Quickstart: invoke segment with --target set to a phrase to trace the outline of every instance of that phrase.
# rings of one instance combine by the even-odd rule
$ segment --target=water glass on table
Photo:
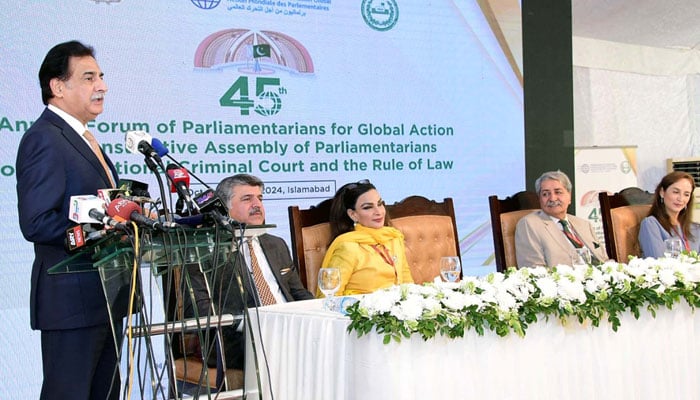
[[[333,310],[333,298],[340,286],[341,282],[340,268],[331,267],[326,268],[320,268],[318,276],[318,284],[319,290],[325,295],[324,305],[324,309],[329,311]]]
[[[582,247],[584,248],[579,248],[575,249],[572,253],[572,267],[581,266],[587,266],[591,264],[591,254],[588,248]]]
[[[447,256],[441,258],[439,266],[441,276],[444,282],[456,282],[459,280],[461,269],[461,263],[459,257],[453,256]]]
[[[682,250],[682,243],[680,238],[673,237],[665,240],[664,243],[665,247],[664,252],[664,256],[667,258],[678,258]]]

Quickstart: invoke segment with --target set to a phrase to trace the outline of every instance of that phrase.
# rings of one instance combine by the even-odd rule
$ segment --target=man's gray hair
[[[551,171],[543,173],[536,181],[535,186],[536,192],[539,196],[541,188],[541,183],[546,180],[555,180],[560,182],[570,194],[571,193],[572,187],[571,181],[566,174],[558,170],[556,171]]]
[[[222,201],[227,208],[229,207],[232,194],[234,187],[243,185],[260,187],[264,191],[264,184],[262,180],[255,176],[247,174],[238,174],[223,179],[216,187],[216,194]]]

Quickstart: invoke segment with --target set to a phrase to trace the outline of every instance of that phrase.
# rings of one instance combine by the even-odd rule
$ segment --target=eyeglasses
[[[349,183],[345,185],[345,189],[347,190],[351,190],[356,188],[361,185],[368,185],[372,183],[367,179],[363,179],[354,183]]]

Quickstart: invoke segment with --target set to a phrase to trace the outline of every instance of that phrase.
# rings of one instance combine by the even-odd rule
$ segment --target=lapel
[[[61,135],[76,151],[82,157],[90,164],[102,180],[102,187],[107,188],[111,186],[110,182],[99,160],[90,147],[81,136],[77,133],[61,118],[56,114],[47,108],[44,112],[44,116],[59,129]],[[115,167],[105,154],[105,159],[116,181],[117,175]]]
[[[279,270],[275,262],[276,258],[274,252],[275,250],[268,239],[270,238],[265,234],[263,234],[258,237],[259,241],[268,265],[269,265],[275,278],[281,287],[282,278]]]
[[[583,224],[578,224],[579,220],[571,218],[570,222],[576,234],[581,240],[584,244],[592,252],[597,249],[592,242],[588,240],[590,235],[588,233],[589,227]]]
[[[556,222],[553,221],[550,216],[540,209],[538,212],[540,218],[545,226],[545,230],[552,240],[555,243],[559,246],[561,250],[568,253],[571,249],[571,245],[569,241],[563,233]]]
[[[267,262],[281,290],[287,301],[293,301],[294,299],[288,286],[284,284],[285,280],[282,278],[280,270],[283,266],[281,260],[280,262],[278,252],[280,251],[277,245],[275,245],[272,237],[267,234],[261,234],[258,238]]]

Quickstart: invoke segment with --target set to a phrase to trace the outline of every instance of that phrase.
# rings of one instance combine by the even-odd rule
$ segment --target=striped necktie
[[[260,300],[263,306],[274,304],[278,303],[277,302],[267,282],[264,277],[254,250],[252,240],[248,240],[248,246],[250,253],[252,273],[255,285],[256,285]]]
[[[108,166],[105,159],[98,142],[92,133],[88,130],[86,130],[83,135],[89,143],[91,148],[96,156],[100,162],[108,178],[112,188],[116,187],[111,171]]]
[[[583,243],[570,229],[568,221],[564,219],[559,220],[559,221],[563,228],[563,231],[565,235],[574,246],[576,248],[581,248],[583,247]]]

